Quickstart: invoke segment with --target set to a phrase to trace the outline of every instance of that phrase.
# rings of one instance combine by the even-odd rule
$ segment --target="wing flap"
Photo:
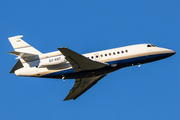
[[[102,76],[98,76],[87,78],[76,79],[73,87],[70,91],[69,93],[64,100],[64,101],[73,99],[75,100],[77,98],[89,89],[94,85],[101,79],[105,76],[107,75],[100,75]]]
[[[72,66],[74,71],[76,72],[88,70],[92,70],[102,68],[106,66],[108,66],[108,64],[106,63],[104,63],[96,61],[91,60],[87,58],[86,57],[79,54],[67,48],[58,48],[58,49],[66,58],[70,63]]]

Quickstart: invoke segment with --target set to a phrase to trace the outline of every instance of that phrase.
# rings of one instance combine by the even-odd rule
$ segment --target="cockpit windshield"
[[[157,47],[157,46],[152,44],[148,44],[147,47]]]

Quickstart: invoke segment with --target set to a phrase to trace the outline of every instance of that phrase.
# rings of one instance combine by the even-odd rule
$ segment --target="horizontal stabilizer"
[[[58,48],[58,49],[65,57],[70,63],[72,66],[74,71],[76,72],[89,70],[93,70],[102,68],[106,66],[108,66],[108,64],[107,63],[97,62],[99,61],[94,61],[85,57],[86,56],[83,56],[67,48]]]
[[[37,54],[27,53],[21,52],[13,51],[11,52],[7,52],[7,53],[15,55],[22,58],[28,57],[32,57],[39,56]]]

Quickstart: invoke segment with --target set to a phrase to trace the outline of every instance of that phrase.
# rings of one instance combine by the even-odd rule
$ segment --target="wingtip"
[[[66,98],[62,101],[74,100],[77,98],[69,98],[67,95]]]
[[[62,101],[67,101],[72,99],[66,99],[66,98]]]
[[[16,35],[18,36],[13,36],[8,38],[9,40],[20,39],[24,36],[22,35]]]

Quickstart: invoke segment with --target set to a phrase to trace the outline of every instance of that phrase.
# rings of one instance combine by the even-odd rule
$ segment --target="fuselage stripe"
[[[72,68],[73,67],[69,67],[67,68],[56,70],[52,70],[44,72],[37,74],[33,75],[33,77],[38,77],[48,74],[61,71],[67,70]]]
[[[114,58],[100,61],[102,60],[99,61],[102,62],[112,62],[122,60],[134,58],[146,56],[151,55],[155,55],[168,53],[168,50],[167,52],[163,51],[165,52],[149,52],[148,54],[146,53],[134,55],[122,57]],[[40,76],[46,75],[52,73],[66,70],[71,69],[73,68],[71,67],[66,68],[57,70],[53,70],[45,72],[40,73]],[[34,76],[36,76],[35,74]]]

